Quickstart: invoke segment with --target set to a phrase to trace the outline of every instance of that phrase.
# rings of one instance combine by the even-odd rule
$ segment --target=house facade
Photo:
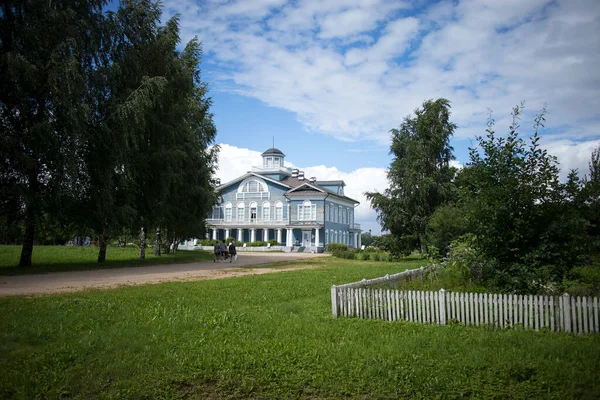
[[[355,208],[359,202],[344,195],[345,182],[341,180],[329,181],[319,181],[314,177],[306,178],[303,171],[284,167],[285,154],[276,148],[271,148],[262,153],[263,164],[252,168],[248,173],[224,184],[216,183],[219,199],[207,221],[209,238],[222,240],[231,237],[245,243],[259,241],[275,240],[288,248],[301,247],[309,251],[320,252],[327,248],[328,244],[334,242],[344,243],[351,247],[360,247],[360,225],[354,222]]]

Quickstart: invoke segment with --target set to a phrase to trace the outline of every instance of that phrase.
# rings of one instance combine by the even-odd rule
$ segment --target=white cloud
[[[425,99],[444,96],[453,101],[453,118],[459,125],[458,136],[472,136],[474,132],[482,134],[488,107],[499,113],[506,113],[521,100],[526,100],[531,112],[549,103],[549,126],[565,127],[565,135],[581,135],[584,129],[592,129],[586,136],[600,136],[599,124],[588,124],[600,117],[600,73],[597,67],[600,63],[600,2],[592,0],[524,1],[467,0],[437,3],[421,11],[410,8],[410,4],[387,0],[302,2],[284,4],[279,0],[216,2],[202,3],[201,7],[191,0],[167,0],[166,4],[170,12],[181,11],[183,35],[186,39],[198,33],[211,62],[219,66],[218,81],[211,82],[212,88],[224,88],[257,98],[270,105],[292,111],[307,128],[345,140],[388,140],[388,129],[395,127]],[[407,51],[410,57],[396,59]]]
[[[299,166],[293,163],[286,162],[286,165],[295,167],[305,172],[306,177],[315,177],[319,180],[344,180],[346,184],[345,195],[359,201],[360,205],[355,210],[355,221],[361,224],[363,230],[372,229],[374,234],[380,233],[380,228],[376,221],[376,214],[363,194],[368,191],[376,191],[383,192],[387,186],[386,170],[382,168],[361,168],[348,172],[341,171],[336,168],[323,165],[313,166]],[[221,149],[219,155],[219,169],[216,175],[224,184],[250,171],[252,166],[262,166],[262,158],[260,152],[224,144],[220,144]]]
[[[550,138],[543,138],[541,141],[542,146],[552,155],[557,157],[560,163],[561,173],[560,172],[561,179],[565,180],[569,172],[574,169],[578,170],[580,178],[589,173],[589,163],[591,159],[592,152],[596,149],[600,148],[600,139],[585,141],[575,141],[566,139],[554,140]]]

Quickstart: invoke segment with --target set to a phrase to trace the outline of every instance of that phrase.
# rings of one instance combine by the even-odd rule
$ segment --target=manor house
[[[219,199],[207,221],[210,238],[224,240],[231,237],[245,243],[259,241],[276,240],[286,247],[302,247],[308,251],[322,252],[332,242],[344,243],[352,247],[360,247],[360,225],[354,222],[354,211],[359,202],[344,195],[345,182],[341,180],[319,181],[314,177],[306,178],[303,171],[284,167],[284,153],[276,148],[271,148],[262,153],[263,163],[261,167],[254,167],[244,175],[224,184],[216,183]]]

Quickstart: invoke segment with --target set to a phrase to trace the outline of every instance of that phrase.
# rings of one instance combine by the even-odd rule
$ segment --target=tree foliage
[[[201,45],[195,38],[180,51],[178,16],[174,17],[160,27],[161,3],[148,0],[123,0],[115,12],[104,11],[105,1],[57,1],[51,2],[10,0],[2,4],[0,19],[0,71],[3,77],[0,88],[0,121],[3,133],[0,144],[1,219],[16,227],[23,220],[24,244],[21,265],[30,265],[36,221],[59,221],[80,231],[93,231],[101,243],[98,261],[104,261],[107,242],[110,236],[136,227],[168,229],[171,238],[202,234],[204,227],[203,222],[214,201],[212,181],[218,147],[213,145],[216,132],[210,111],[211,102],[206,85],[200,78]],[[20,229],[2,230],[3,236],[10,238]]]
[[[450,161],[454,159],[453,150],[449,142],[457,126],[450,121],[450,102],[443,98],[434,100],[426,100],[421,108],[415,109],[415,115],[406,117],[400,127],[391,131],[392,139],[390,154],[394,157],[387,175],[390,186],[383,194],[375,192],[365,193],[378,214],[378,219],[384,229],[389,230],[399,243],[397,247],[407,254],[416,247],[423,249],[426,242],[425,238],[429,219],[437,207],[452,197],[453,193],[452,180],[456,170],[450,166]]]
[[[577,213],[567,195],[567,186],[560,182],[558,161],[539,146],[539,130],[544,126],[544,111],[537,117],[529,145],[519,136],[519,121],[523,105],[513,108],[513,121],[506,137],[498,137],[494,130],[494,119],[489,119],[486,137],[477,137],[478,147],[471,148],[469,165],[461,172],[462,192],[470,230],[476,237],[475,244],[489,262],[483,277],[496,286],[524,291],[533,290],[532,285],[561,281],[565,275],[578,261],[578,256],[582,252],[580,232],[584,226],[584,221]]]

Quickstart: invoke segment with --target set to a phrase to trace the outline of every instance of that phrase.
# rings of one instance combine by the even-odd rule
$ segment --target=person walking
[[[236,261],[237,259],[237,255],[236,248],[234,242],[231,242],[229,246],[230,263],[232,263]]]
[[[220,243],[220,250],[222,258],[221,261],[223,263],[225,262],[227,255],[227,246],[225,242],[224,241]]]
[[[220,242],[217,240],[215,243],[213,251],[214,251],[215,258],[214,258],[213,262],[217,262],[220,258],[221,253],[221,249]]]

